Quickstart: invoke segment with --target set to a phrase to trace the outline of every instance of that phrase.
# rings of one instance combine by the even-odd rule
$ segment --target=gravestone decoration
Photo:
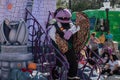
[[[28,53],[27,49],[28,35],[28,30],[25,23],[23,19],[20,19],[20,21],[9,21],[7,18],[6,21],[5,19],[0,27],[0,38],[1,46],[0,61],[0,79],[3,80],[8,80],[10,72],[11,69],[22,68],[26,68],[28,63],[32,61],[32,53]]]
[[[11,22],[7,19],[5,19],[2,24],[0,28],[0,37],[1,39],[0,40],[1,44],[6,45],[13,44],[15,44],[18,45],[16,44],[23,45],[27,44],[28,36],[28,31],[26,26],[24,20],[21,19],[20,21],[11,21]]]

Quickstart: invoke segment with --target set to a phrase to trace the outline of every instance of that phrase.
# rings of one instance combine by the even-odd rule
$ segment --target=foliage
[[[72,5],[71,3],[72,8],[71,6],[72,11],[81,11],[92,8],[93,9],[98,8],[98,3],[97,5],[96,0],[86,0],[88,1],[84,0],[72,0]]]
[[[57,3],[57,8],[60,7],[62,7],[67,8],[68,6],[68,4],[66,0],[58,0]]]
[[[69,8],[69,5],[72,5],[71,6],[71,10],[74,11],[82,11],[88,9],[98,9],[103,6],[102,4],[104,0],[71,0],[71,3],[72,4],[69,4],[69,2],[70,0],[58,0],[57,3],[57,7],[62,7],[60,6]],[[120,3],[120,0],[110,0],[111,2],[111,6],[115,6],[113,5],[116,4]],[[67,1],[68,1],[68,2],[67,3]]]

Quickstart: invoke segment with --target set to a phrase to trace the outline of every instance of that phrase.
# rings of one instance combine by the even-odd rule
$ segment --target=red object
[[[85,64],[85,61],[81,60],[83,61],[80,61],[81,64]]]
[[[26,72],[28,70],[25,68],[20,69],[24,72]]]
[[[23,71],[21,72],[29,72],[31,75],[33,71],[25,68],[20,69]]]
[[[27,70],[31,75],[33,71],[31,70]]]

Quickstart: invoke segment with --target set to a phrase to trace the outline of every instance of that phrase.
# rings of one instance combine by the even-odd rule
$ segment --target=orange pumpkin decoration
[[[37,67],[36,63],[29,63],[28,65],[28,69],[35,70],[37,69]]]
[[[21,67],[21,63],[19,63],[17,65],[19,69]]]
[[[7,9],[10,10],[11,10],[13,6],[10,2],[7,6]]]

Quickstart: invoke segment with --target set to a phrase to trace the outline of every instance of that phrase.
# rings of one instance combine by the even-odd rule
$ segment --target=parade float
[[[53,79],[50,77],[52,66],[53,66],[55,62],[51,63],[50,62],[52,61],[49,60],[55,61],[54,58],[55,58],[54,55],[52,48],[49,49],[49,51],[45,42],[49,40],[43,41],[47,38],[44,38],[46,37],[41,35],[46,35],[46,24],[48,20],[48,15],[50,10],[51,11],[55,10],[56,6],[56,2],[55,0],[51,1],[43,0],[34,0],[34,3],[33,0],[1,0],[0,3],[0,10],[1,8],[0,15],[0,48],[1,52],[0,53],[0,80],[19,80],[17,79],[24,80],[34,80],[32,79],[38,80],[38,79],[42,80],[42,79],[46,80],[47,79],[41,76],[40,75],[45,75],[43,76],[49,77],[50,80]],[[35,76],[39,76],[39,78],[37,77],[33,77],[34,73],[33,75],[29,75],[36,71],[40,73]],[[44,6],[44,5],[48,5],[49,6]],[[41,26],[40,24],[42,24],[42,28]]]
[[[19,21],[21,22],[16,22],[12,21],[10,22],[7,20],[6,19],[0,27],[0,30],[1,34],[0,32],[1,36],[0,34],[1,40],[1,46],[0,61],[0,65],[1,63],[0,68],[1,73],[0,76],[1,80],[5,80],[9,78],[9,76],[11,73],[10,74],[11,69],[20,68],[26,68],[28,63],[32,61],[33,55],[32,57],[32,53],[29,53],[27,49],[28,35],[28,30],[25,25],[25,22],[22,20]],[[11,27],[11,29],[8,28]]]
[[[58,80],[67,80],[68,76],[69,64],[67,60],[66,61],[66,57],[62,52],[62,51],[52,44],[50,36],[48,35],[50,28],[50,26],[53,24],[49,24],[49,20],[53,19],[51,11],[53,13],[56,9],[56,0],[6,0],[1,0],[0,3],[1,14],[0,15],[1,20],[0,21],[1,26],[0,27],[0,40],[1,46],[0,44],[1,49],[0,58],[0,79],[3,80],[19,80],[17,79],[24,80],[54,80],[53,77],[53,71],[54,67],[56,71],[54,75],[57,75]],[[89,32],[89,24],[88,17],[84,14],[79,12],[78,11],[76,20],[74,21],[74,25],[78,27],[79,28],[77,33],[75,33],[73,46],[77,54],[76,54],[78,58],[78,64],[81,56],[80,50],[84,48],[88,38]],[[85,62],[82,67],[80,67],[81,63],[79,64],[78,69],[78,74],[77,76],[84,80],[89,80],[95,78],[93,79],[98,80],[100,79],[100,75],[99,73],[95,73],[96,69],[96,67],[100,68],[100,64],[102,63],[101,59],[97,56],[97,60],[90,59],[88,55],[88,57],[89,58],[85,59]],[[89,60],[93,61],[95,64],[90,67],[85,64],[89,64]],[[64,18],[69,15],[64,14],[64,17],[62,14],[62,20],[68,20],[68,18]],[[58,61],[63,65],[59,67],[56,64],[56,60],[60,60]],[[60,44],[62,44],[62,42],[56,41]],[[56,54],[60,54],[57,57]],[[67,41],[64,40],[66,44]],[[61,12],[64,13],[64,12],[65,11]],[[63,46],[62,49],[64,49]],[[62,46],[64,45],[59,45]]]
[[[120,12],[120,9],[118,5],[114,6],[114,7],[113,9],[110,5],[110,2],[109,1],[107,2],[103,2],[103,7],[102,7],[99,9],[88,10],[82,11],[89,17],[90,25],[91,25],[90,28],[91,32],[94,31],[98,33],[98,37],[101,32],[105,32],[105,34],[108,30],[109,31],[113,34],[113,40],[118,42],[119,46],[120,44],[120,37],[119,39],[120,33],[119,35],[120,29],[120,24],[119,19],[120,21],[120,14],[119,16]]]

